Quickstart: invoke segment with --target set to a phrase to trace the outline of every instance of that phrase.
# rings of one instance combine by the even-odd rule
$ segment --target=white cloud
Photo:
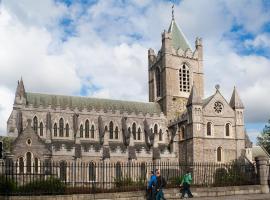
[[[11,113],[13,103],[14,99],[14,95],[12,91],[5,87],[1,86],[0,87],[0,122],[0,135],[5,135],[6,133],[6,123]]]
[[[249,48],[251,47],[256,48],[270,48],[270,35],[268,34],[259,34],[261,35],[257,35],[255,39],[251,40],[249,40],[245,41],[245,45]]]
[[[88,8],[77,3],[69,7],[51,0],[41,2],[26,0],[18,2],[14,1],[3,1],[2,13],[0,19],[0,85],[9,90],[2,94],[8,96],[15,92],[16,82],[22,74],[27,91],[67,94],[79,94],[81,87],[85,87],[86,93],[94,96],[119,99],[142,100],[147,101],[148,92],[147,79],[147,49],[151,47],[157,50],[161,47],[161,32],[169,26],[171,15],[171,2],[135,0],[125,6],[116,4],[114,0],[100,1]],[[244,44],[259,47],[267,44],[269,38],[259,31],[269,18],[269,14],[263,9],[263,5],[258,1],[247,4],[247,0],[235,1],[200,1],[191,0],[187,1],[181,1],[179,6],[175,6],[175,18],[192,45],[196,36],[202,36],[204,41],[204,62],[206,86],[206,94],[210,95],[214,90],[214,85],[220,82],[222,91],[229,100],[234,85],[236,85],[246,107],[246,119],[250,122],[266,121],[270,112],[270,101],[264,101],[270,98],[269,94],[270,80],[267,78],[270,64],[269,59],[256,55],[243,56],[237,53],[234,42],[228,38],[224,37],[231,29],[235,22],[245,30],[259,35],[255,39]],[[61,40],[65,30],[58,24],[64,16],[73,19],[72,27],[76,35],[63,42]],[[5,110],[10,110],[12,104],[4,104]],[[2,110],[0,116],[7,115]]]

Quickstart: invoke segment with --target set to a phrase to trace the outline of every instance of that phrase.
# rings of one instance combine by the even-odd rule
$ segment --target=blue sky
[[[171,11],[172,1],[175,5],[175,19],[193,47],[196,36],[202,37],[204,46],[204,64],[206,97],[213,93],[215,84],[220,84],[222,94],[229,101],[234,86],[236,86],[245,105],[245,118],[247,131],[253,142],[270,117],[270,81],[269,77],[270,67],[270,2],[266,0],[253,1],[249,0],[198,0],[169,1],[161,0],[51,0],[38,1],[34,0],[3,0],[1,5],[0,26],[0,134],[4,135],[6,131],[6,122],[12,108],[17,80],[22,76],[24,80],[27,91],[89,96],[118,99],[148,101],[147,74],[147,48],[153,48],[157,52],[161,44],[161,33],[164,29],[168,29],[171,18]]]

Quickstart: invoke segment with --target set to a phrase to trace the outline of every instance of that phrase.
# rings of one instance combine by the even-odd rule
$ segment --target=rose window
[[[214,107],[215,112],[217,113],[221,113],[223,108],[223,106],[221,102],[215,102]]]

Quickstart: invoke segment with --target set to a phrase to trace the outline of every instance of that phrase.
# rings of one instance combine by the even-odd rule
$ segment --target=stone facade
[[[67,96],[26,92],[22,79],[18,83],[13,109],[7,123],[7,130],[10,137],[16,138],[12,154],[15,161],[23,160],[26,164],[28,159],[33,162],[36,158],[39,162],[45,159],[57,161],[63,160],[68,161],[79,160],[87,162],[96,162],[103,160],[114,162],[123,162],[135,160],[140,162],[157,161],[204,162],[228,162],[244,156],[246,140],[244,130],[243,105],[236,90],[234,90],[230,103],[225,100],[218,87],[212,96],[204,98],[203,48],[202,39],[197,38],[195,42],[195,48],[193,52],[184,35],[177,25],[173,18],[169,30],[162,33],[162,47],[156,55],[153,49],[148,50],[149,86],[149,103]],[[31,153],[32,158],[27,158],[27,152]],[[31,140],[33,145],[26,143]]]

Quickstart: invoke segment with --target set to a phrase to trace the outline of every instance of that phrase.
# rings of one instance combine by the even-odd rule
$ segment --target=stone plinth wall
[[[87,200],[91,199],[102,200],[145,200],[145,191],[137,191],[135,192],[128,192],[110,193],[88,194],[63,195],[49,196],[14,196],[6,197],[0,196],[0,200],[4,199],[15,200]],[[262,193],[261,185],[249,185],[247,186],[234,186],[224,187],[202,188],[192,188],[193,195],[197,197],[216,196],[216,197],[221,196],[228,195],[251,194],[257,194]],[[179,199],[180,195],[179,194],[179,189],[165,189],[164,191],[166,199]]]

